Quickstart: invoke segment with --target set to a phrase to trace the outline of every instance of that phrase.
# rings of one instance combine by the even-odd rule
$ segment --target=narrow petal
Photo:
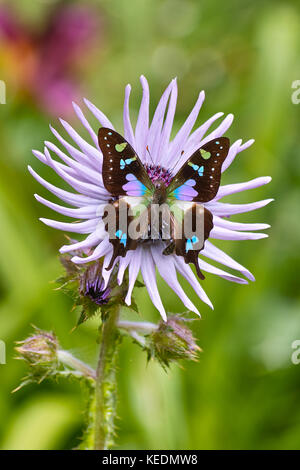
[[[81,234],[85,234],[90,233],[96,230],[99,219],[97,218],[78,223],[69,223],[61,222],[50,219],[44,218],[40,218],[39,220],[43,222],[45,224],[53,228],[69,232],[73,232]]]
[[[161,276],[165,281],[178,296],[181,300],[187,309],[195,313],[200,316],[200,314],[198,310],[191,301],[185,293],[183,289],[179,283],[177,278],[176,271],[173,258],[168,256],[163,256],[161,250],[161,246],[153,246],[151,249],[153,258],[156,265]]]
[[[149,130],[147,142],[151,156],[154,162],[156,162],[159,156],[158,151],[160,143],[161,135],[162,128],[165,114],[167,105],[169,98],[173,85],[173,79],[164,92],[156,108]]]
[[[131,86],[128,84],[125,89],[124,109],[123,113],[124,131],[124,135],[125,139],[129,142],[134,149],[135,149],[135,140],[132,126],[130,118],[129,107],[129,99],[131,90]]]
[[[164,308],[158,291],[156,278],[155,267],[153,259],[149,249],[144,249],[143,256],[143,262],[141,265],[141,271],[144,281],[146,287],[148,291],[150,297],[154,305],[158,310],[164,321],[167,321],[167,316]]]
[[[149,128],[149,98],[150,100],[149,87],[148,82],[144,76],[140,76],[140,81],[142,85],[143,90],[143,94],[136,126],[135,135],[136,149],[135,149],[141,159],[146,160],[146,152],[147,140]]]
[[[254,138],[250,140],[241,145],[241,140],[236,141],[231,147],[229,152],[228,155],[223,163],[222,168],[222,172],[224,172],[231,164],[235,158],[237,154],[251,146],[254,142]]]
[[[62,119],[59,120],[66,131],[82,151],[83,153],[97,162],[102,162],[102,154],[99,150],[88,143],[65,121]]]
[[[172,165],[173,162],[173,165],[180,155],[181,152],[184,148],[188,137],[197,119],[200,109],[205,98],[205,94],[202,90],[199,95],[196,103],[193,109],[185,122],[181,128],[176,135],[173,141],[170,143],[168,151],[168,163]]]
[[[261,233],[241,232],[236,231],[214,226],[210,233],[210,238],[220,239],[227,240],[256,240],[269,237],[267,236],[269,235]]]
[[[118,258],[115,259],[112,266],[110,270],[107,269],[110,263],[113,252],[111,243],[109,241],[109,246],[103,260],[102,276],[104,283],[104,289],[107,287],[112,273],[115,267],[118,262]]]
[[[100,171],[102,170],[102,155],[99,151],[99,157],[98,155],[97,159],[91,158],[79,150],[77,149],[68,142],[51,126],[50,125],[50,130],[60,143],[61,143],[71,156],[73,158],[80,163],[93,168]]]
[[[69,157],[63,152],[54,144],[51,142],[45,141],[46,147],[56,153],[56,155],[60,158],[70,167],[75,171],[79,179],[84,179],[89,182],[102,186],[104,189],[102,177],[100,171],[96,172],[96,171],[83,164],[76,161]]]
[[[220,249],[215,246],[207,240],[205,243],[205,248],[201,252],[201,256],[205,256],[218,262],[231,268],[239,271],[246,277],[251,281],[255,281],[255,279],[251,272],[233,259],[228,255]]]
[[[57,166],[67,174],[73,177],[78,178],[78,176],[77,171],[60,162],[56,162]],[[46,165],[51,167],[52,168],[50,164],[49,166],[49,162],[43,153],[37,150],[32,150],[33,155],[41,162]],[[79,178],[80,179],[84,182],[84,178]]]
[[[245,231],[248,230],[262,230],[270,228],[270,224],[254,223],[244,223],[234,222],[215,216],[213,217],[213,222],[215,226],[222,227],[231,230]]]
[[[131,299],[132,291],[140,269],[142,258],[142,251],[143,251],[142,247],[139,247],[135,250],[134,255],[129,264],[129,272],[128,291],[125,300],[126,305],[131,305]]]
[[[76,190],[90,197],[94,197],[104,199],[109,199],[109,193],[105,190],[93,184],[80,181],[76,178],[69,175],[63,170],[59,166],[51,157],[48,149],[45,146],[44,152],[49,164],[56,173],[60,176],[72,187]]]
[[[71,193],[59,188],[48,182],[41,177],[33,170],[31,166],[28,166],[28,169],[31,174],[39,183],[56,196],[66,203],[76,207],[81,207],[93,204],[97,205],[101,203],[103,199],[92,198],[79,194]]]
[[[201,259],[199,259],[199,265],[200,269],[206,272],[213,273],[211,274],[217,275],[229,281],[234,282],[241,284],[248,284],[247,280],[244,279],[233,275],[213,266],[208,263],[207,263]]]
[[[108,239],[109,238],[106,238],[96,247],[92,255],[85,257],[73,256],[72,261],[76,264],[84,264],[88,262],[95,261],[109,252],[111,245]]]
[[[259,177],[251,180],[247,182],[220,186],[219,190],[214,200],[218,200],[226,196],[236,193],[244,191],[249,189],[253,189],[269,183],[271,181],[271,177],[267,176],[268,177]]]
[[[219,137],[223,136],[226,131],[228,130],[232,123],[234,118],[233,114],[228,114],[219,126],[213,131],[209,134],[201,141],[200,146],[202,146],[206,143],[210,141]]]
[[[168,108],[167,114],[159,142],[159,146],[158,150],[157,159],[160,159],[162,165],[168,167],[168,149],[170,144],[170,140],[173,123],[176,109],[178,92],[176,78],[172,83],[172,88],[170,100]]]
[[[197,278],[193,272],[190,266],[184,261],[183,257],[173,255],[174,262],[179,273],[187,280],[201,300],[204,302],[213,309],[213,306],[210,300],[202,287],[199,282]]]
[[[185,154],[186,158],[188,158],[200,147],[200,143],[202,140],[205,134],[213,123],[214,122],[218,119],[224,115],[224,113],[220,112],[218,113],[217,113],[209,119],[202,125],[191,134],[186,143],[185,148]]]
[[[215,215],[222,217],[228,217],[232,215],[237,214],[248,212],[261,208],[265,206],[275,199],[267,199],[255,202],[246,204],[235,204],[216,202],[211,202],[204,205]]]
[[[72,102],[73,107],[76,114],[78,118],[82,124],[86,129],[90,135],[96,147],[99,149],[98,137],[94,131],[85,117],[82,111],[78,105],[74,102]]]
[[[134,252],[132,251],[128,251],[125,257],[120,258],[119,262],[119,266],[117,278],[118,284],[121,285],[123,281],[125,271],[127,267],[130,262]]]
[[[37,194],[34,195],[37,201],[41,203],[55,211],[63,215],[77,219],[90,219],[100,215],[100,207],[96,205],[89,206],[85,206],[80,208],[69,208],[53,203],[42,197]],[[106,204],[101,205],[102,212]]]
[[[73,251],[83,251],[91,248],[99,244],[103,239],[105,235],[105,231],[103,228],[102,235],[99,230],[96,231],[87,236],[83,241],[74,243],[68,245],[64,245],[59,249],[60,253],[65,253]]]
[[[89,100],[85,99],[84,100],[84,101],[86,105],[92,113],[98,120],[100,122],[101,126],[109,128],[113,130],[115,130],[113,125],[111,122],[102,111],[101,111],[92,103]]]

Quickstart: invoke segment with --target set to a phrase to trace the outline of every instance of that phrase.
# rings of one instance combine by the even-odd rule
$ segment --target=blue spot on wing
[[[188,180],[182,185],[175,189],[172,194],[175,198],[179,200],[192,201],[195,196],[197,196],[198,192],[192,187],[196,185],[196,181],[192,179],[191,179],[189,180]]]
[[[128,196],[144,196],[147,190],[147,187],[141,182],[136,178],[136,176],[130,173],[126,175],[126,179],[129,182],[122,186],[122,187]]]
[[[197,243],[199,241],[198,237],[194,235],[192,238],[187,239],[186,244],[186,250],[185,248],[186,253],[191,250],[193,250],[193,245]]]
[[[124,245],[125,246],[126,246],[127,240],[127,234],[122,232],[120,229],[115,233],[116,237],[120,239],[120,243]]]

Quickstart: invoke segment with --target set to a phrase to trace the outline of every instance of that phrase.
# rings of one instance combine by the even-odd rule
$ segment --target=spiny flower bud
[[[15,391],[30,383],[35,382],[41,383],[46,378],[55,377],[70,377],[78,379],[95,380],[95,371],[89,366],[74,356],[68,351],[61,349],[61,348],[54,333],[41,330],[35,327],[35,333],[24,340],[17,343],[19,345],[15,348],[18,354],[17,359],[22,359],[26,361],[29,366],[29,371],[28,376],[24,378],[19,387]]]
[[[77,326],[84,322],[96,314],[100,313],[104,314],[108,312],[116,303],[120,305],[125,304],[125,299],[128,288],[128,284],[127,273],[124,277],[124,281],[121,286],[117,281],[117,270],[112,271],[108,284],[105,283],[102,275],[103,265],[100,260],[84,265],[77,265],[71,260],[77,252],[71,252],[60,258],[62,264],[65,269],[65,275],[56,281],[60,285],[59,289],[61,289],[73,298],[74,302],[74,307],[78,305],[81,309]],[[133,299],[130,308],[136,311],[138,310]],[[88,252],[81,252],[81,254],[88,255]],[[144,284],[136,283],[137,286],[141,286]]]
[[[107,305],[112,299],[112,280],[106,287],[102,275],[102,264],[99,260],[91,264],[82,266],[78,266],[71,261],[71,257],[75,255],[73,251],[70,255],[65,255],[60,258],[61,262],[65,269],[65,275],[56,282],[60,284],[60,289],[64,290],[69,295],[74,299],[74,307],[78,305],[81,309],[77,326],[96,314],[103,305]]]
[[[36,365],[37,364],[47,366],[52,365],[57,363],[58,342],[55,335],[51,332],[48,332],[35,328],[36,333],[23,341],[17,343],[20,345],[16,347],[20,359],[24,359],[32,365]]]
[[[202,350],[197,345],[192,332],[186,325],[186,321],[181,315],[173,315],[168,317],[167,322],[161,321],[157,329],[149,337],[149,357],[155,357],[164,366],[169,366],[170,362],[181,360],[179,359],[197,360],[197,353]]]

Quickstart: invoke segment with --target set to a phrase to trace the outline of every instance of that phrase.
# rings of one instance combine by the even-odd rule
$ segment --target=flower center
[[[164,182],[165,186],[169,185],[173,177],[170,171],[158,165],[154,165],[152,164],[150,165],[146,165],[146,170],[152,182],[154,183],[158,180],[162,180]]]
[[[91,280],[86,281],[84,295],[89,298],[94,302],[99,305],[105,304],[108,302],[110,294],[110,290],[109,288],[103,289],[104,284],[103,280],[99,278],[95,278],[95,279],[91,281]]]

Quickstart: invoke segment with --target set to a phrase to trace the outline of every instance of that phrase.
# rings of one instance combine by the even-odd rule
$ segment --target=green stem
[[[95,371],[88,365],[78,359],[74,356],[68,351],[62,350],[58,350],[57,355],[59,362],[69,367],[70,367],[80,374],[86,377],[91,377],[89,378],[95,379],[96,377]]]
[[[101,343],[98,364],[96,372],[95,393],[95,427],[94,450],[104,450],[109,448],[113,445],[114,427],[114,423],[116,411],[116,367],[117,353],[120,337],[117,325],[119,314],[119,305],[109,311],[103,321],[101,336]]]

